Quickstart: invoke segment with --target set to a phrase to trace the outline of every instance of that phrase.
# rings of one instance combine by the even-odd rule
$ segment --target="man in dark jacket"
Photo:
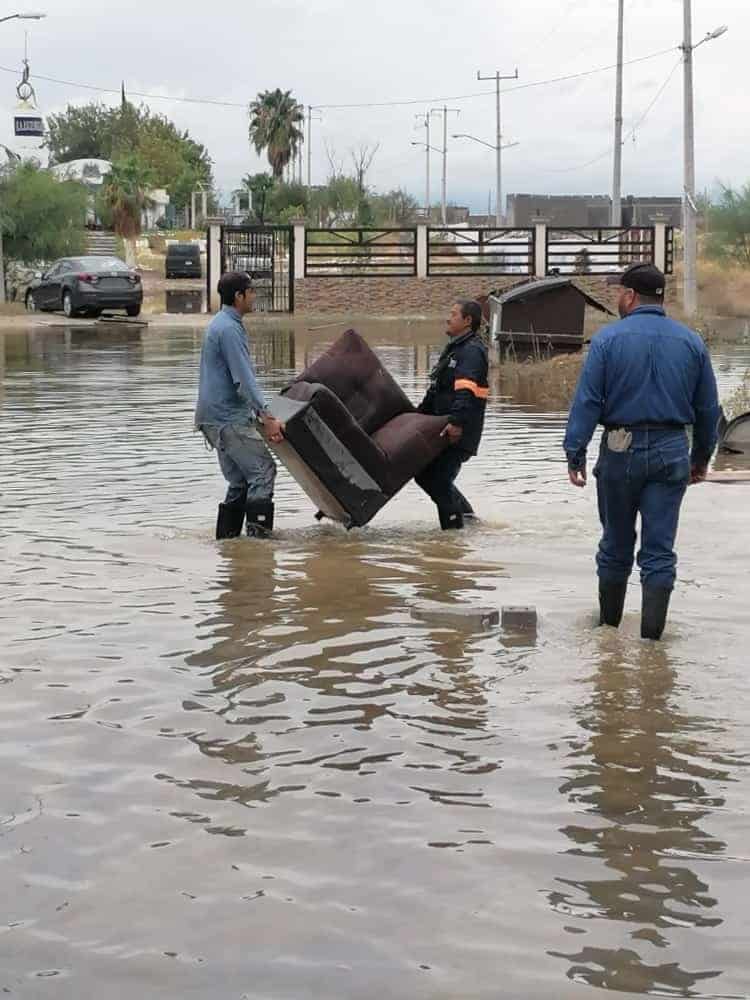
[[[430,375],[430,386],[419,408],[421,413],[451,417],[443,433],[450,445],[415,480],[436,504],[442,530],[463,528],[465,517],[475,516],[471,505],[455,486],[454,482],[464,462],[477,453],[483,428],[488,389],[488,359],[486,347],[478,334],[482,318],[480,303],[470,300],[459,300],[453,305],[448,319],[446,332],[450,340]]]
[[[637,514],[641,519],[641,547],[638,556],[642,587],[641,637],[659,640],[663,631],[676,571],[675,541],[681,504],[688,484],[703,481],[716,441],[719,410],[714,372],[702,337],[666,316],[663,305],[665,276],[651,264],[634,264],[611,281],[620,286],[618,308],[622,319],[601,331],[593,338],[570,413],[564,444],[571,484],[580,487],[586,486],[586,450],[597,424],[604,424],[600,453],[594,471],[603,533],[597,556],[599,583],[600,623],[617,627],[621,622],[628,579],[633,565]],[[693,426],[691,451],[685,429]]]

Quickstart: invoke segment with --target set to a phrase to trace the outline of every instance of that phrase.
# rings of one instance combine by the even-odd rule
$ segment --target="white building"
[[[97,221],[96,216],[96,198],[112,168],[111,162],[103,159],[91,158],[89,159],[79,159],[56,165],[50,168],[59,180],[76,180],[86,185],[91,194],[87,216],[87,225],[95,225]],[[142,212],[141,227],[145,230],[156,229],[156,222],[165,215],[170,199],[165,189],[151,189],[146,194],[148,201]]]

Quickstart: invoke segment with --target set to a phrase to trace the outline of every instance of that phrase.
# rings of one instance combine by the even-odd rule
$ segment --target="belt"
[[[605,431],[624,430],[631,432],[638,431],[671,431],[684,430],[685,425],[680,423],[645,423],[641,424],[635,424],[625,425],[621,424],[615,425],[604,425]]]

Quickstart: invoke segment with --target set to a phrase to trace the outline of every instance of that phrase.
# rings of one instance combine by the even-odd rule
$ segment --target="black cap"
[[[665,284],[665,276],[656,266],[650,263],[637,263],[632,265],[619,274],[608,277],[607,283],[613,285],[620,285],[633,290],[640,294],[656,297],[664,296]]]

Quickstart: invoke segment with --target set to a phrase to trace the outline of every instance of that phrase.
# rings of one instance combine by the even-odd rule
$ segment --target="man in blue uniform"
[[[283,426],[269,414],[250,358],[246,332],[241,318],[252,310],[255,294],[249,274],[230,271],[221,277],[218,286],[222,307],[207,327],[201,354],[199,390],[194,424],[204,435],[210,446],[216,449],[221,470],[229,485],[225,500],[219,507],[216,531],[217,539],[240,536],[245,517],[248,536],[265,537],[272,531],[274,515],[273,494],[276,471],[275,463],[253,423],[261,423],[272,442],[283,438]]]
[[[674,550],[680,507],[688,484],[702,482],[715,446],[719,409],[715,379],[708,351],[699,335],[667,317],[663,305],[665,278],[652,264],[635,264],[609,282],[620,286],[618,308],[621,318],[593,338],[570,412],[564,444],[571,483],[579,488],[586,485],[586,450],[598,422],[605,428],[595,469],[599,512],[603,533],[597,556],[599,584],[600,623],[617,627],[621,622],[628,578],[633,564],[636,516],[641,515],[641,547],[638,556],[642,587],[641,637],[659,640],[664,628],[677,562]],[[687,426],[693,427],[692,451],[687,436]]]
[[[450,340],[430,375],[430,386],[419,408],[421,413],[451,417],[443,433],[450,445],[416,478],[416,482],[436,504],[442,530],[463,528],[465,518],[475,516],[472,507],[455,485],[455,480],[464,462],[477,453],[483,428],[488,388],[488,361],[487,350],[478,333],[483,318],[480,303],[470,300],[458,300],[450,310],[446,332]]]

